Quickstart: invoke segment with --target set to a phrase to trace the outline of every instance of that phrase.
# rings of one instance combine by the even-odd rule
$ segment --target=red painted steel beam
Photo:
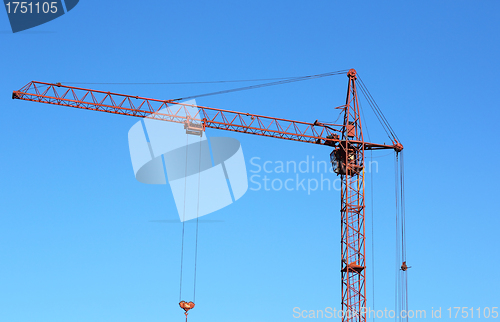
[[[317,122],[312,123],[289,120],[281,118],[271,117],[201,106],[195,106],[170,100],[162,100],[108,92],[50,83],[32,81],[17,91],[13,91],[12,98],[63,106],[138,117],[144,117],[173,122],[198,124],[204,128],[211,128],[289,140],[330,146],[334,146],[343,140],[340,137],[343,125],[339,124],[324,124]],[[391,145],[379,144],[357,141],[349,141],[353,143],[364,144],[364,150],[389,149],[400,151],[402,147],[401,143],[395,142]],[[193,107],[197,108],[193,114]]]

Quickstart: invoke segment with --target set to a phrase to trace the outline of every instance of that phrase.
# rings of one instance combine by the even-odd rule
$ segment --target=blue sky
[[[499,3],[495,1],[394,1],[374,2],[306,1],[198,2],[150,1],[86,1],[60,18],[30,30],[12,35],[6,13],[0,14],[0,89],[2,148],[2,188],[0,230],[0,321],[178,321],[184,319],[178,304],[181,224],[167,222],[178,218],[169,186],[144,185],[135,180],[128,150],[127,132],[138,119],[14,100],[10,94],[32,80],[52,82],[170,82],[245,79],[308,75],[355,67],[405,146],[407,234],[409,271],[409,301],[411,309],[443,308],[443,321],[447,307],[500,307],[498,259],[500,215],[495,203],[498,192],[498,111]],[[206,217],[213,221],[200,224],[198,275],[195,307],[189,321],[240,321],[244,322],[293,321],[293,307],[315,310],[340,306],[340,197],[338,191],[248,191],[239,201]],[[307,121],[336,119],[334,107],[344,103],[347,77],[335,77],[199,99],[201,105]],[[379,169],[373,176],[375,205],[368,204],[367,212],[368,241],[368,304],[372,306],[372,257],[375,263],[375,309],[394,308],[395,229],[393,156],[387,152],[376,152]],[[325,147],[211,130],[206,135],[235,137],[241,142],[250,176],[252,158],[268,161],[328,160],[330,150]],[[88,85],[96,89],[167,99],[229,88],[225,85]],[[387,139],[367,103],[362,101],[371,140],[383,143]],[[269,174],[274,178],[288,178],[289,174]],[[370,252],[372,236],[376,253]]]

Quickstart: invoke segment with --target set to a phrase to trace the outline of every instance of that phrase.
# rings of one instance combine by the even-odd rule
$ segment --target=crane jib
[[[59,83],[49,83],[32,81],[19,90],[13,92],[12,98],[43,103],[138,117],[147,117],[171,122],[184,123],[187,133],[198,135],[207,128],[211,128],[302,142],[331,146],[333,147],[342,142],[340,135],[344,126],[340,124],[323,124],[316,121],[312,123],[296,121],[286,119],[200,106],[196,106],[198,111],[197,115],[191,115],[187,120],[186,107],[192,106],[170,100],[161,100],[75,87],[63,85]],[[365,150],[393,149],[399,152],[403,147],[398,141],[390,145],[360,141],[350,140],[354,144],[363,144]],[[157,112],[164,109],[167,113]],[[180,109],[184,109],[184,113],[180,113]]]

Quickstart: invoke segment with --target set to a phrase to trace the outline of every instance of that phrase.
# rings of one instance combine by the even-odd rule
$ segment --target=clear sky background
[[[265,78],[308,75],[355,67],[405,146],[408,264],[410,309],[442,308],[444,321],[448,307],[500,307],[498,186],[498,131],[499,22],[500,3],[496,1],[204,1],[106,1],[82,0],[70,13],[29,31],[12,34],[6,13],[0,13],[0,90],[2,154],[0,237],[0,322],[40,321],[55,322],[76,321],[183,321],[183,311],[178,307],[181,229],[170,187],[141,184],[134,179],[126,135],[137,119],[11,99],[11,92],[34,80],[53,82],[171,82]],[[238,202],[203,218],[211,221],[200,224],[196,306],[188,320],[210,322],[238,321],[245,322],[294,321],[292,308],[311,309],[340,308],[340,196],[338,191],[248,191]],[[197,104],[306,121],[333,121],[345,99],[347,76],[335,77],[199,99]],[[392,152],[374,152],[379,168],[373,175],[374,204],[367,189],[367,292],[369,307],[394,309],[395,236],[394,163]],[[241,141],[250,177],[256,169],[249,161],[258,156],[259,162],[328,160],[330,151],[327,147],[211,130],[207,136],[231,136]],[[87,85],[92,88],[162,99],[169,99],[242,85]],[[389,142],[365,100],[361,102],[372,141]],[[296,173],[269,174],[270,179],[294,178]],[[318,174],[307,173],[300,178],[318,178]]]

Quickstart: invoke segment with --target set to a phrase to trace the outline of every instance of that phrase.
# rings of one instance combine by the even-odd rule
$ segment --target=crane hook
[[[401,266],[401,270],[404,271],[405,271],[409,268],[411,268],[411,266],[407,266],[406,261],[403,261],[402,265]]]
[[[195,304],[193,302],[189,302],[181,301],[179,304],[179,305],[185,312],[186,320],[187,322],[188,311],[194,308]]]

